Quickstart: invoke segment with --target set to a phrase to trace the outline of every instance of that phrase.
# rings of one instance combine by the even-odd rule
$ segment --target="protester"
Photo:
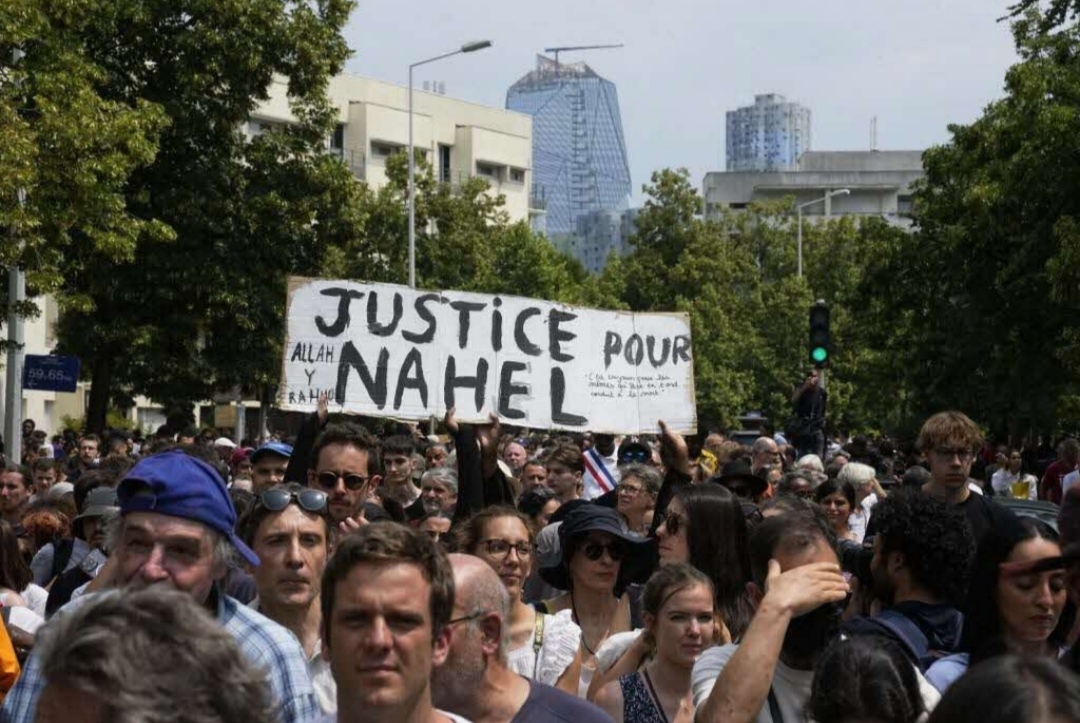
[[[844,626],[845,634],[870,636],[896,643],[915,667],[924,672],[936,660],[958,651],[965,619],[957,608],[966,594],[972,555],[971,533],[961,512],[937,499],[913,489],[892,494],[874,507],[876,533],[873,539],[869,590],[858,583],[867,582],[859,579],[854,586],[860,594],[854,595],[849,611],[866,602],[862,611],[869,617],[855,617]],[[882,609],[871,615],[871,599]]]
[[[507,661],[510,600],[506,589],[489,565],[469,555],[449,555],[454,575],[455,599],[450,628],[450,644],[446,662],[434,669],[432,677],[432,696],[436,705],[471,720],[495,723],[523,723],[561,720],[566,723],[602,723],[608,719],[593,706],[565,692],[521,676]]]
[[[257,449],[250,455],[252,490],[256,495],[270,487],[281,484],[285,479],[290,458],[293,452],[292,446],[281,442],[268,442]]]
[[[1008,451],[1006,466],[995,471],[991,479],[991,483],[995,496],[1006,498],[1031,499],[1037,499],[1037,481],[1034,475],[1026,473],[1023,468],[1023,462],[1021,453],[1019,449],[1013,448]]]
[[[766,480],[752,471],[750,463],[744,459],[736,459],[723,466],[720,477],[715,480],[721,485],[728,488],[734,495],[748,502],[757,503],[761,502],[764,498],[768,488],[768,484]]]
[[[264,490],[238,524],[238,534],[260,559],[259,565],[251,569],[258,597],[248,606],[293,633],[301,645],[320,708],[325,714],[336,711],[336,690],[328,661],[322,655],[320,632],[322,617],[320,602],[320,585],[332,545],[333,524],[328,514],[326,493],[292,483]]]
[[[513,476],[520,478],[525,466],[528,461],[528,453],[524,446],[516,441],[512,441],[506,445],[503,454],[503,459],[509,467]]]
[[[967,484],[972,464],[977,450],[981,448],[983,439],[980,429],[969,417],[958,411],[946,411],[934,415],[925,422],[918,436],[917,447],[930,463],[930,478],[923,488],[925,492],[961,509],[967,517],[973,534],[973,540],[976,546],[988,531],[1012,514],[982,495],[973,493]]]
[[[807,499],[813,499],[816,485],[813,472],[805,469],[796,469],[783,474],[775,486],[776,495],[788,495],[801,497]]]
[[[982,663],[950,687],[930,717],[928,723],[1062,723],[1080,720],[1080,678],[1055,662],[1045,658],[1004,655]]]
[[[445,467],[437,467],[424,472],[421,478],[421,486],[420,499],[422,503],[423,510],[429,514],[440,514],[452,517],[457,507],[458,491],[458,478],[455,470]]]
[[[258,558],[235,534],[236,517],[223,480],[213,467],[179,449],[143,458],[127,474],[117,489],[121,515],[109,529],[111,556],[103,571],[93,580],[94,590],[118,587],[133,590],[158,586],[171,587],[186,593],[211,613],[237,641],[246,658],[264,668],[274,695],[275,707],[283,723],[298,723],[319,713],[301,647],[291,633],[219,591],[217,582],[227,574],[229,557],[236,552],[250,564],[258,565]],[[34,720],[38,699],[45,683],[40,661],[32,654],[25,670],[3,706],[0,716],[7,723],[28,723]],[[93,596],[85,595],[68,605],[79,605]]]
[[[552,489],[560,503],[564,504],[574,499],[582,497],[583,485],[584,463],[583,453],[577,447],[567,444],[560,444],[553,448],[546,457],[547,480],[547,486]]]
[[[72,721],[170,721],[176,723],[272,723],[279,720],[279,712],[260,661],[251,661],[233,635],[214,622],[190,595],[157,586],[127,593],[100,595],[46,627],[35,650],[40,666],[40,674],[48,683],[40,694],[36,719],[37,723],[68,723]]]
[[[1038,486],[1038,499],[1046,500],[1061,505],[1064,492],[1063,480],[1066,476],[1076,471],[1080,456],[1080,441],[1074,438],[1067,438],[1058,445],[1058,458],[1047,467]]]
[[[824,434],[827,399],[827,393],[821,384],[819,369],[810,368],[801,386],[795,389],[792,395],[793,417],[786,430],[790,435],[789,441],[796,447],[796,457],[802,457],[808,454],[821,455],[825,453],[825,438]]]
[[[690,682],[694,664],[702,652],[712,644],[716,630],[713,587],[708,577],[690,565],[677,563],[664,566],[650,578],[643,593],[644,631],[643,637],[655,652],[653,659],[638,672],[631,672],[606,685],[598,691],[594,700],[617,723],[665,723],[691,720],[693,715],[693,699]]]
[[[528,518],[530,527],[534,535],[549,524],[551,517],[560,506],[559,500],[555,498],[555,493],[545,486],[525,491],[518,500],[517,509]]]
[[[537,489],[542,487],[546,488],[548,474],[547,469],[544,463],[538,460],[531,460],[526,463],[523,468],[519,480],[520,486],[523,492]]]
[[[623,530],[617,513],[609,508],[585,505],[571,510],[559,528],[561,558],[558,565],[540,569],[543,579],[553,587],[568,592],[544,603],[541,609],[551,615],[569,609],[573,620],[581,629],[581,674],[578,688],[580,697],[584,697],[596,668],[596,652],[610,634],[631,631],[635,627],[626,589],[630,584],[644,582],[653,566],[648,543],[630,535]]]
[[[74,483],[82,475],[96,468],[99,462],[99,450],[101,439],[95,434],[91,433],[78,438],[78,455],[71,458],[66,476],[68,481]]]
[[[533,534],[525,519],[511,508],[497,506],[488,508],[470,518],[462,527],[459,533],[461,551],[484,560],[497,574],[509,596],[509,611],[503,622],[509,628],[509,642],[506,653],[506,663],[511,670],[529,679],[558,687],[574,695],[578,693],[581,630],[572,619],[572,610],[563,610],[552,616],[523,602],[523,585],[533,565]]]
[[[841,468],[836,478],[839,483],[850,483],[855,493],[854,503],[849,522],[849,528],[855,541],[861,543],[865,537],[867,526],[873,507],[886,495],[876,478],[876,470],[872,466],[857,462],[850,462]]]
[[[0,605],[7,607],[21,606],[27,608],[43,621],[48,595],[47,591],[34,583],[32,574],[19,548],[19,542],[13,527],[5,521],[0,520]]]
[[[959,653],[942,659],[929,668],[927,679],[943,693],[965,672],[985,660],[1008,653],[1034,657],[1057,657],[1074,620],[1075,606],[1067,602],[1066,576],[1056,533],[1045,524],[1029,518],[1013,518],[990,530],[980,544],[974,560],[964,613],[964,624]]]
[[[916,723],[925,713],[925,705],[920,690],[918,676],[907,657],[897,644],[880,639],[857,636],[849,639],[838,639],[829,646],[818,661],[806,710],[808,718],[816,723],[851,723],[855,721],[879,723]]]
[[[366,524],[340,542],[323,575],[321,595],[323,653],[328,657],[338,693],[338,713],[319,719],[321,723],[350,723],[398,721],[441,723],[465,719],[433,708],[430,682],[434,667],[444,664],[450,646],[450,626],[455,594],[453,573],[445,556],[428,536],[391,521]]]
[[[428,446],[424,453],[426,467],[429,470],[445,466],[448,458],[448,451],[445,445],[440,443],[435,443]]]
[[[733,494],[725,488],[714,484],[681,488],[669,505],[665,516],[657,531],[660,561],[664,564],[689,563],[710,578],[716,598],[715,602],[720,624],[732,638],[738,639],[749,624],[754,609],[746,591],[746,586],[750,579],[750,564],[747,527],[741,506]]]
[[[859,543],[857,533],[851,529],[850,522],[856,503],[856,495],[853,485],[849,482],[836,479],[827,479],[814,492],[814,499],[822,508],[838,540],[846,540]]]
[[[36,496],[41,497],[45,495],[54,484],[60,481],[59,476],[60,470],[54,459],[43,458],[35,461],[32,467],[33,482]]]
[[[381,498],[394,500],[403,507],[407,507],[419,498],[421,492],[413,480],[414,465],[412,457],[415,452],[415,443],[411,436],[403,435],[396,435],[384,439],[382,445],[382,463],[385,474],[382,485],[376,492]]]
[[[17,654],[6,624],[0,624],[0,705],[17,680],[21,670]]]
[[[811,514],[790,514],[766,519],[758,525],[751,536],[752,594],[757,610],[740,642],[706,650],[694,666],[692,677],[697,723],[778,723],[802,720],[803,710],[810,696],[814,667],[819,657],[834,636],[840,619],[834,605],[844,600],[849,592],[826,524]]]
[[[651,518],[663,480],[662,476],[658,470],[645,464],[633,463],[619,468],[619,481],[615,488],[617,492],[617,500],[616,509],[624,521],[628,532],[642,537],[646,536],[651,526]]]
[[[0,518],[15,527],[21,527],[21,520],[29,505],[31,498],[35,491],[32,473],[28,467],[21,465],[9,466],[0,472]]]
[[[327,426],[316,439],[311,456],[312,467],[308,472],[308,486],[328,493],[328,509],[332,520],[337,525],[349,519],[362,516],[364,507],[371,490],[377,488],[381,480],[381,470],[378,443],[367,430],[358,425],[346,423]]]

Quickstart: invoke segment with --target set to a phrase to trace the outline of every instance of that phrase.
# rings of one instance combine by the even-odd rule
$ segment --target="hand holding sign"
[[[661,431],[661,461],[667,469],[672,469],[688,475],[690,474],[690,462],[688,448],[685,440],[682,435],[670,429],[662,419],[657,422]]]

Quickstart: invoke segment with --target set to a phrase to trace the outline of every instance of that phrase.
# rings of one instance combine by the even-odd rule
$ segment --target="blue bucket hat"
[[[268,442],[257,449],[251,454],[250,459],[253,464],[260,458],[267,455],[274,455],[289,459],[293,452],[293,447],[287,443],[277,442]]]
[[[240,555],[252,566],[258,566],[259,558],[235,533],[237,515],[224,481],[217,471],[207,463],[180,450],[173,450],[143,458],[128,471],[117,487],[117,498],[122,516],[134,512],[153,512],[200,522],[228,538]]]

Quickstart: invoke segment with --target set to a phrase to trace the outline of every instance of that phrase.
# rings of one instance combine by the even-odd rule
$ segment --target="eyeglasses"
[[[284,510],[295,500],[301,509],[309,512],[318,513],[326,509],[327,503],[327,496],[324,492],[310,488],[297,491],[280,488],[272,488],[264,491],[258,496],[259,503],[265,508],[271,511],[276,512]]]
[[[448,621],[447,625],[453,625],[478,619],[489,613],[489,611],[480,611],[475,613],[457,618],[452,619]]]
[[[353,491],[361,489],[367,485],[370,478],[359,474],[350,474],[334,471],[324,471],[317,474],[316,479],[319,485],[325,489],[332,489],[336,487],[339,479],[344,481],[346,488]]]
[[[489,555],[506,558],[512,549],[516,552],[519,559],[528,559],[532,553],[532,548],[528,543],[522,542],[513,544],[501,539],[488,539],[480,542],[479,545],[485,547]]]
[[[651,453],[644,450],[632,450],[619,455],[619,464],[638,463],[643,463],[651,459]]]
[[[663,524],[665,527],[668,534],[673,536],[678,534],[683,522],[683,516],[677,513],[668,511],[663,518]]]
[[[971,449],[949,448],[935,448],[934,453],[938,458],[946,461],[950,461],[955,457],[961,462],[965,462],[973,458],[974,454]]]
[[[591,561],[596,561],[600,560],[606,550],[613,561],[618,562],[624,558],[626,550],[624,546],[618,543],[602,544],[591,542],[587,542],[581,549],[584,555]]]
[[[620,484],[615,488],[619,494],[624,494],[628,496],[635,496],[644,491],[642,487],[624,484]]]

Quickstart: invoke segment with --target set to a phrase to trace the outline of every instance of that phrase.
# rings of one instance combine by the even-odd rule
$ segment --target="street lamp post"
[[[409,272],[409,286],[415,288],[416,284],[415,271],[415,166],[413,132],[413,71],[417,67],[459,54],[478,51],[492,46],[492,42],[488,40],[465,43],[457,50],[411,64],[408,69],[408,250]]]
[[[801,204],[797,206],[798,220],[797,268],[797,277],[801,278],[803,265],[802,222],[803,216],[802,209],[808,206],[814,205],[818,203],[822,203],[835,196],[850,194],[850,189],[845,188],[826,193],[823,197]]]

